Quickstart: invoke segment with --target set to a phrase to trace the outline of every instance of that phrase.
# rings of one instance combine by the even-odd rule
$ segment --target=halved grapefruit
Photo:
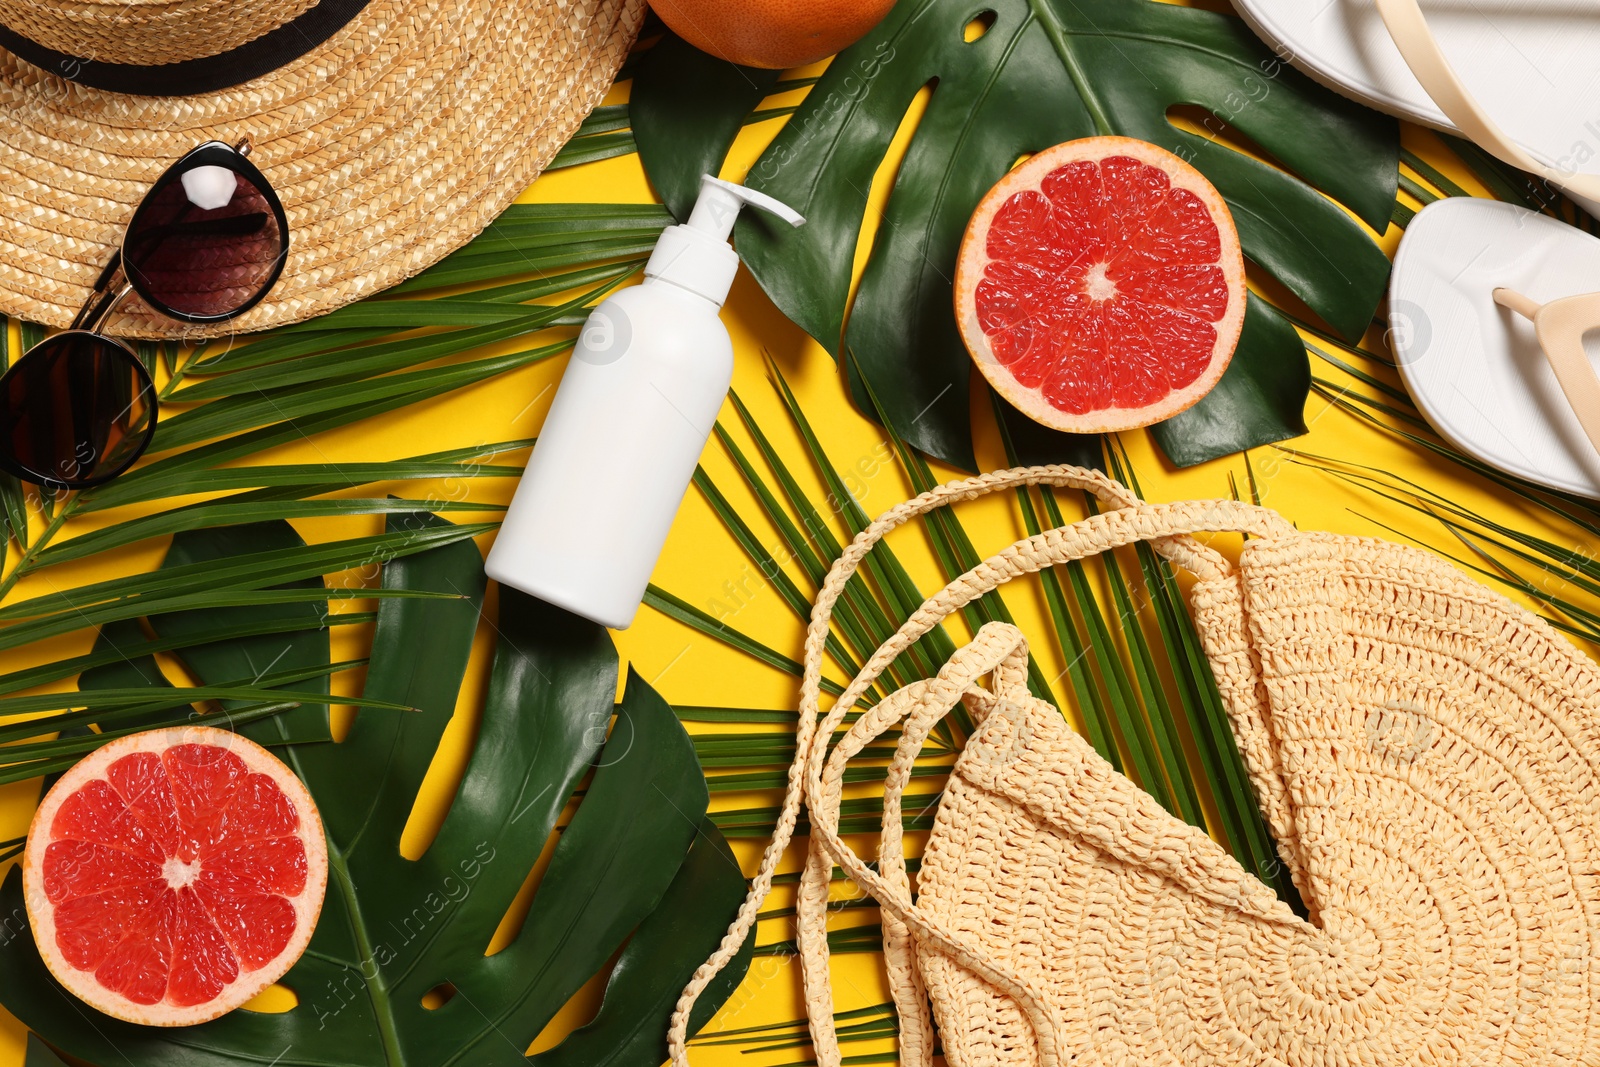
[[[281,977],[303,952],[315,926],[326,887],[327,856],[321,821],[308,791],[286,766],[262,747],[237,734],[209,727],[188,726],[142,732],[113,741],[73,766],[43,798],[30,827],[23,866],[26,907],[40,952],[51,973],[72,993],[104,1013],[133,1023],[175,1026],[206,1022],[244,1003]]]
[[[1222,378],[1238,340],[1247,301],[1243,258],[1233,221],[1221,196],[1203,175],[1172,153],[1144,141],[1105,136],[1067,142],[1040,152],[1002,178],[979,203],[965,232],[955,275],[955,308],[963,339],[984,376],[1001,395],[1036,422],[1071,433],[1105,432],[1150,425],[1191,407]]]

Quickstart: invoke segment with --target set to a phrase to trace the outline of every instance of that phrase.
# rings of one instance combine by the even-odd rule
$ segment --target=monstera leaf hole
[[[269,986],[243,1006],[244,1010],[266,1013],[278,1013],[291,1011],[299,1005],[299,997],[291,987],[280,982]]]
[[[997,18],[997,13],[992,10],[984,10],[977,15],[964,27],[963,34],[964,41],[970,44],[982,38],[993,26]]]
[[[451,982],[442,982],[423,994],[421,1000],[422,1006],[430,1010],[436,1010],[442,1007],[452,999],[457,993],[456,987]]]

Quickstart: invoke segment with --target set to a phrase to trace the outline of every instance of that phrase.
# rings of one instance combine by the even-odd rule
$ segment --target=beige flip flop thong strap
[[[696,972],[677,1003],[667,1040],[674,1067],[687,1067],[687,1019],[699,994],[743,946],[794,831],[803,794],[812,805],[813,848],[802,884],[802,904],[808,915],[827,899],[816,891],[821,865],[836,859],[856,883],[876,898],[891,921],[885,932],[910,931],[1014,999],[1038,1035],[1044,1067],[1056,1065],[1053,1027],[1044,999],[1025,981],[973,951],[913,905],[899,848],[891,848],[883,874],[872,870],[839,839],[829,797],[837,782],[823,779],[829,741],[867,689],[898,656],[952,613],[1015,577],[1145,540],[1170,560],[1202,578],[1224,577],[1232,571],[1223,556],[1188,535],[1200,531],[1238,531],[1270,538],[1293,536],[1294,528],[1274,512],[1231,500],[1152,506],[1098,472],[1065,465],[1001,471],[940,486],[887,512],[853,540],[832,568],[817,598],[806,640],[795,759],[774,834],[741,910],[715,953]],[[822,718],[820,710],[821,665],[833,607],[850,577],[873,546],[893,529],[933,508],[1031,484],[1089,490],[1113,510],[1019,541],[962,575],[924,603],[871,657]],[[982,674],[998,671],[997,692],[1014,672],[1007,665],[1027,653],[1015,628],[986,628],[933,679],[906,688],[863,716],[870,721],[846,736],[852,752],[869,731],[886,729],[900,715],[910,715],[889,780],[886,812],[896,810],[909,763],[933,722],[951,708]],[[827,981],[825,933],[809,921],[802,930],[801,946],[808,1015],[820,1067],[838,1067],[841,1061],[832,1023],[832,1002]],[[913,1008],[907,1021],[909,1063],[922,1067],[931,1051],[931,1027],[922,1008]],[[906,1007],[917,991],[912,979],[902,974],[893,987],[896,1003]],[[903,970],[909,945],[891,935],[891,966]]]
[[[1512,140],[1477,102],[1456,74],[1430,29],[1417,0],[1374,0],[1375,6],[1403,58],[1421,86],[1462,134],[1503,161],[1555,183],[1563,189],[1594,200],[1600,200],[1600,175],[1558,170],[1540,162]],[[1574,100],[1571,105],[1575,107],[1588,102]]]
[[[1600,293],[1582,294],[1558,299],[1542,305],[1513,290],[1501,288],[1493,292],[1494,301],[1533,321],[1541,347],[1569,404],[1594,448],[1600,453],[1600,381],[1585,349],[1583,338],[1588,329],[1600,328]]]
[[[1600,200],[1600,175],[1559,171],[1543,164],[1515,143],[1473,98],[1454,71],[1429,28],[1417,0],[1373,0],[1400,53],[1425,91],[1464,135],[1501,160],[1587,198]],[[1561,299],[1542,306],[1520,294],[1500,288],[1494,292],[1495,301],[1534,321],[1541,346],[1562,390],[1592,445],[1600,452],[1600,382],[1583,348],[1583,335],[1589,328],[1600,327],[1600,298],[1592,294]]]

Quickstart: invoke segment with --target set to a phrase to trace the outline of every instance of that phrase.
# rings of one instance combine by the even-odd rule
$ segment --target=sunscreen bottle
[[[734,351],[719,315],[740,263],[728,240],[741,207],[756,206],[797,227],[805,219],[772,197],[706,175],[688,222],[665,228],[644,271],[644,283],[615,292],[595,308],[583,328],[485,567],[491,578],[616,630],[630,626],[731,382]]]

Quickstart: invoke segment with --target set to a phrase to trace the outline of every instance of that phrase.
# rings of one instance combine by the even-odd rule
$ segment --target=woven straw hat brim
[[[108,328],[117,335],[148,338],[248,332],[311,318],[394,285],[430,266],[474,237],[535,179],[609,87],[638,32],[646,0],[509,3],[492,0],[372,0],[356,18],[322,45],[270,74],[217,93],[180,97],[143,97],[100,91],[57,77],[0,51],[0,240],[0,312],[53,326],[67,326],[119,245],[125,226],[153,181],[173,162],[204,140],[251,140],[252,158],[279,194],[289,220],[291,245],[283,276],[265,300],[240,318],[208,330],[164,319],[130,298]]]

